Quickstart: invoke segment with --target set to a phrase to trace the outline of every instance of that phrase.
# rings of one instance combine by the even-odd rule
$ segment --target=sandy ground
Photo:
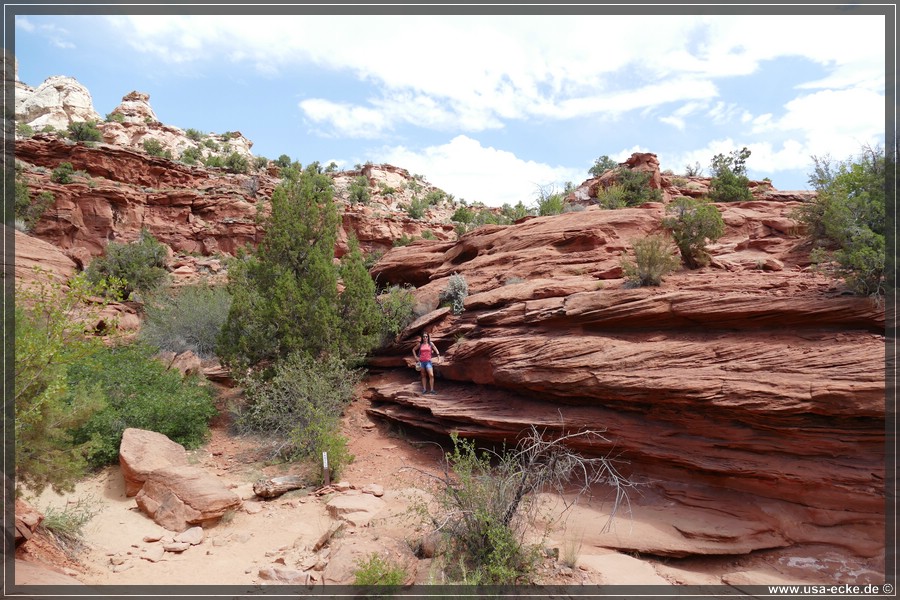
[[[260,500],[253,494],[252,485],[259,478],[297,473],[291,465],[267,465],[254,441],[230,436],[224,417],[214,424],[210,441],[192,454],[192,462],[219,476],[245,500],[242,508],[205,531],[204,542],[180,554],[166,553],[157,562],[146,558],[149,541],[170,534],[142,513],[124,491],[124,482],[118,467],[110,467],[79,483],[73,493],[60,496],[50,492],[29,500],[40,511],[49,506],[61,508],[80,500],[98,512],[84,528],[84,547],[74,556],[66,556],[40,540],[29,541],[25,558],[45,563],[87,585],[251,585],[274,582],[262,580],[260,569],[282,566],[297,568],[310,560],[312,544],[334,523],[324,506],[328,498],[311,494],[312,489],[296,490],[272,500]],[[863,562],[850,561],[824,548],[814,552],[778,551],[741,556],[682,559],[655,559],[616,552],[603,546],[609,535],[599,533],[608,516],[609,503],[583,498],[563,514],[563,503],[547,495],[541,499],[547,516],[535,534],[547,533],[543,543],[547,548],[558,548],[559,561],[547,560],[540,571],[540,583],[573,585],[586,584],[728,585],[793,583],[878,582],[882,577]],[[439,473],[443,451],[433,443],[372,419],[365,413],[365,400],[356,400],[347,410],[343,426],[355,458],[340,478],[358,488],[374,482],[384,487],[385,508],[368,526],[346,526],[341,536],[346,539],[373,540],[392,538],[414,544],[424,532],[410,518],[409,503],[430,484],[426,473]],[[614,521],[613,536],[664,536],[664,521],[692,519],[696,516],[664,513],[649,496]],[[17,583],[26,584],[42,581],[24,565],[17,570]],[[419,583],[433,583],[433,577],[420,568]]]

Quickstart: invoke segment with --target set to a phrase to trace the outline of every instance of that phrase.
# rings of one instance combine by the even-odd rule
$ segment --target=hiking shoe
[[[430,394],[436,395],[438,393],[434,390],[429,391],[431,392],[427,392]]]

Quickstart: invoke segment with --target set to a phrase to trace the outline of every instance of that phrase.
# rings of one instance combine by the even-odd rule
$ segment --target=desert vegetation
[[[857,156],[838,162],[829,156],[813,157],[814,169],[809,178],[809,184],[818,192],[815,201],[801,207],[797,212],[797,217],[806,227],[808,236],[813,248],[810,258],[824,271],[843,279],[854,293],[880,298],[885,294],[888,283],[885,270],[886,254],[885,236],[886,190],[891,183],[888,177],[894,166],[881,148],[864,147]]]

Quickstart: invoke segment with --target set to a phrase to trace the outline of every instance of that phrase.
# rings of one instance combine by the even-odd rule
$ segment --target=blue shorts
[[[425,370],[432,370],[432,362],[430,361],[421,361],[420,364],[421,368]]]

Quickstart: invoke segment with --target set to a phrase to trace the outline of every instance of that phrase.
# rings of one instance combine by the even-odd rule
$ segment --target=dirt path
[[[161,536],[172,535],[138,510],[133,498],[125,497],[124,482],[118,467],[110,467],[79,483],[74,492],[61,497],[49,491],[31,502],[40,510],[48,506],[61,508],[80,499],[100,511],[84,528],[85,549],[73,560],[37,539],[32,543],[28,558],[49,563],[83,583],[101,585],[179,584],[253,585],[267,582],[260,573],[271,568],[303,569],[318,560],[311,547],[335,522],[324,507],[328,498],[308,494],[311,490],[297,490],[264,502],[253,495],[252,483],[262,477],[297,474],[295,465],[267,465],[255,441],[229,435],[227,420],[221,417],[213,425],[210,442],[190,455],[194,463],[215,474],[244,499],[243,507],[206,531],[203,543],[179,554],[167,552],[156,560],[148,559],[148,548]],[[728,558],[718,557],[677,561],[637,557],[607,549],[600,531],[608,516],[609,503],[583,498],[560,519],[563,506],[559,499],[544,495],[545,514],[550,516],[539,533],[545,533],[544,546],[558,549],[559,561],[547,560],[541,570],[541,583],[572,584],[611,584],[706,585],[754,583],[877,581],[875,574],[866,575],[865,565],[835,563],[830,570],[823,567],[828,555],[794,555],[775,552]],[[409,519],[409,504],[418,491],[429,489],[427,472],[439,473],[443,451],[433,443],[367,416],[365,400],[356,400],[348,407],[342,424],[354,459],[340,478],[358,488],[374,483],[384,487],[384,508],[368,526],[348,526],[343,530],[341,543],[368,546],[392,539],[413,545],[422,534]],[[694,520],[695,515],[665,513],[651,493],[615,521],[614,535],[649,537],[663,535],[664,522]],[[416,579],[422,583],[434,582],[424,566]]]

